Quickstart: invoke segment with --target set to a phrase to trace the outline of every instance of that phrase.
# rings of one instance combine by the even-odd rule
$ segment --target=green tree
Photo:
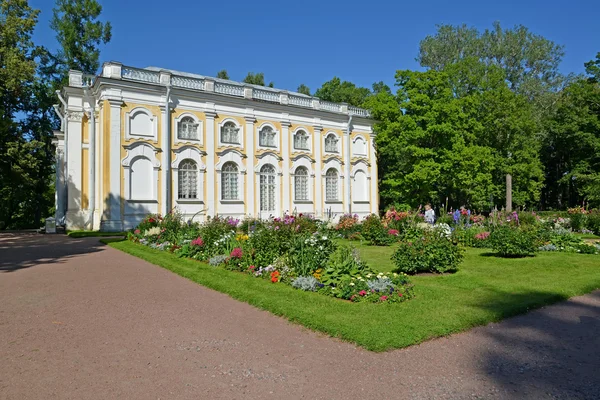
[[[99,45],[108,43],[111,38],[111,26],[109,22],[104,23],[98,20],[103,7],[95,0],[57,0],[53,13],[53,17],[51,21],[51,27],[57,34],[56,38],[60,46],[60,51],[55,55],[58,61],[56,67],[62,84],[68,83],[68,69],[76,69],[88,74],[95,74],[99,67]]]
[[[545,122],[547,133],[543,139],[543,157],[546,168],[546,185],[544,189],[544,202],[548,207],[557,208],[562,208],[580,205],[585,201],[589,202],[592,206],[600,206],[600,83],[598,79],[600,60],[600,54],[595,61],[591,61],[585,64],[589,78],[582,77],[572,82],[558,94],[555,113]]]
[[[250,84],[252,84],[262,86],[274,87],[274,83],[272,82],[271,82],[267,85],[265,85],[264,73],[260,72],[261,73],[257,73],[249,72],[247,76],[244,78],[243,82]]]
[[[341,103],[344,102],[354,106],[360,107],[371,94],[371,92],[368,88],[358,87],[353,83],[346,81],[341,81],[339,77],[335,77],[329,81],[326,82],[316,91],[314,95],[322,100]]]
[[[297,89],[297,92],[300,93],[310,96],[311,95],[310,90],[310,88],[304,84],[300,84]]]
[[[513,174],[513,197],[515,204],[522,206],[538,202],[543,175],[535,133],[536,127],[531,108],[525,98],[510,91],[501,68],[476,64],[467,60],[449,66],[442,71],[430,70],[425,72],[397,71],[396,84],[399,89],[396,95],[383,90],[370,97],[366,103],[377,123],[375,127],[379,166],[380,192],[384,206],[394,203],[404,203],[416,206],[428,201],[440,204],[448,197],[451,205],[456,207],[464,205],[487,210],[494,204],[502,204],[504,197],[503,186],[506,172]]]
[[[216,78],[217,76],[217,78],[229,80],[230,78],[228,73],[227,70],[223,69],[223,70],[218,71]]]

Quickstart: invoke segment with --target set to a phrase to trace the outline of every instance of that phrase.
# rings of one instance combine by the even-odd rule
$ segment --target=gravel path
[[[533,398],[600,399],[600,291],[505,321],[397,351],[376,354],[311,331],[186,280],[170,272],[103,245],[96,238],[70,239],[64,236],[0,234],[0,399],[357,399],[412,399]]]

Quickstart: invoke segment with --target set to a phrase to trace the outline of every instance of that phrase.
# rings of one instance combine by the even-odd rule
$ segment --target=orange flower
[[[271,280],[271,282],[275,283],[278,282],[280,277],[280,273],[278,271],[274,271],[270,274]]]

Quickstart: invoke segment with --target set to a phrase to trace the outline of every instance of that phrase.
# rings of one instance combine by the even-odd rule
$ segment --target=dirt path
[[[502,322],[402,350],[378,354],[315,333],[191,282],[160,268],[100,244],[96,238],[69,239],[64,236],[20,235],[0,235],[0,399],[318,399],[391,399],[536,398],[600,399],[600,291]]]

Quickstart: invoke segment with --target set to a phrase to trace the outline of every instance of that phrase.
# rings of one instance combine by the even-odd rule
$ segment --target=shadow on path
[[[508,393],[518,394],[522,398],[536,398],[541,397],[579,399],[600,399],[600,291],[596,291],[586,296],[569,300],[523,315],[505,320],[500,324],[494,324],[484,328],[483,333],[488,339],[489,344],[481,358],[483,372],[500,387]],[[525,295],[521,294],[514,296],[523,296],[523,300],[543,296],[543,292]],[[557,301],[558,294],[544,294]],[[490,309],[496,311],[496,306],[490,303]]]
[[[40,264],[58,263],[67,258],[99,251],[104,245],[99,242],[99,238],[86,238],[74,239],[62,234],[50,234],[24,233],[0,233],[0,273],[12,272],[36,266]]]

